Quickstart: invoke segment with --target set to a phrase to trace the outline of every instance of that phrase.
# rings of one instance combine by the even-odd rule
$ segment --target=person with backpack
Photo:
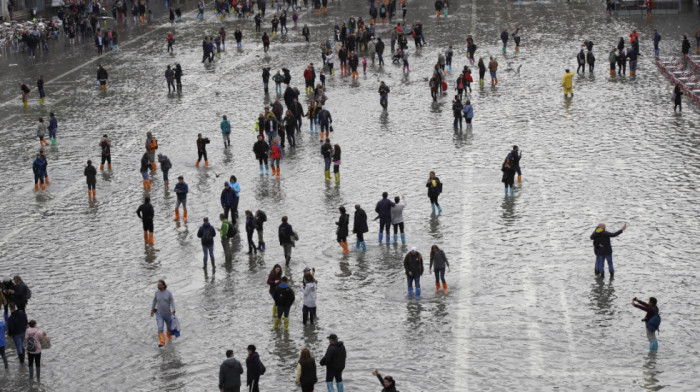
[[[327,338],[329,341],[329,345],[324,356],[320,361],[320,365],[326,367],[326,384],[329,392],[334,392],[333,381],[335,379],[339,392],[343,392],[344,388],[343,384],[342,373],[345,367],[346,359],[346,350],[343,342],[338,341],[338,336],[335,334],[330,334]]]
[[[296,235],[293,230],[292,226],[288,222],[288,217],[283,215],[282,219],[282,223],[278,229],[278,236],[280,244],[284,250],[285,264],[285,268],[289,268],[289,264],[291,259],[292,249],[294,246],[294,238]]]
[[[34,371],[34,366],[36,366],[37,381],[40,381],[40,366],[42,347],[40,342],[46,338],[46,331],[40,332],[36,327],[36,320],[32,320],[27,323],[29,327],[26,331],[25,338],[26,351],[27,349],[29,364],[29,379],[33,381]]]
[[[505,191],[505,195],[507,198],[510,188],[510,195],[513,196],[514,192],[514,186],[515,168],[511,158],[507,156],[504,161],[502,165],[501,171],[503,172],[502,177],[502,182],[504,183]]]
[[[442,184],[439,178],[436,176],[434,171],[430,171],[429,178],[425,186],[428,188],[428,196],[430,200],[432,209],[432,213],[435,214],[435,210],[437,206],[438,211],[438,215],[442,213],[442,209],[438,202],[438,198],[442,191]]]
[[[249,388],[249,392],[259,392],[259,386],[258,388],[259,380],[260,376],[265,374],[266,369],[264,365],[261,361],[254,345],[251,344],[247,347],[248,355],[246,359],[246,377],[247,381],[246,384]]]
[[[100,171],[104,170],[104,165],[106,161],[108,165],[108,170],[112,170],[111,159],[111,142],[109,139],[107,134],[104,134],[98,146],[101,148],[101,158]]]
[[[45,191],[46,166],[47,166],[46,162],[40,153],[36,155],[36,159],[33,161],[32,165],[33,175],[34,173],[35,185],[34,190],[36,193],[41,185],[41,191]]]
[[[201,243],[203,251],[203,269],[207,270],[207,254],[211,259],[211,263],[213,272],[215,269],[214,244],[213,240],[216,235],[215,229],[209,222],[207,217],[203,217],[203,225],[198,229],[197,237],[201,239]]]
[[[258,239],[258,250],[262,251],[266,250],[263,234],[263,224],[267,221],[267,217],[265,213],[261,210],[257,210],[254,217],[255,219],[255,227],[257,231]]]
[[[220,198],[221,205],[224,211],[223,215],[227,220],[230,212],[231,214],[231,220],[235,222],[235,216],[233,213],[233,209],[235,201],[235,193],[231,187],[227,180],[224,185],[224,189],[222,190]]]
[[[154,227],[153,225],[154,211],[153,207],[150,202],[150,197],[146,197],[143,204],[139,206],[136,212],[137,216],[142,220],[143,229],[144,233],[144,241],[147,243],[154,243],[153,236]]]
[[[459,128],[461,131],[463,122],[462,111],[464,107],[461,101],[461,96],[463,88],[458,88],[458,95],[455,96],[452,107],[454,119],[453,126],[456,130],[459,124]],[[456,83],[461,83],[462,77],[461,75]]]
[[[268,151],[270,150],[270,146],[268,144],[264,139],[263,135],[259,134],[257,137],[257,141],[254,143],[253,150],[255,157],[259,162],[260,176],[263,176],[263,163],[265,170],[266,174],[270,174],[268,163]],[[273,172],[273,176],[275,173],[275,167],[273,163]]]
[[[13,339],[20,364],[24,364],[25,356],[24,343],[26,331],[28,324],[26,313],[22,310],[17,308],[13,302],[9,304],[10,315],[7,322],[7,335]]]
[[[315,385],[318,381],[315,361],[313,357],[312,357],[308,348],[303,348],[301,352],[299,360],[297,364],[295,381],[297,386],[300,387],[302,392],[313,392]]]
[[[519,163],[521,159],[522,155],[517,145],[514,145],[512,150],[508,155],[508,156],[511,160],[511,162],[517,174],[517,182],[521,182],[521,176],[522,174]]]
[[[596,276],[604,277],[604,268],[605,260],[607,260],[611,280],[614,276],[614,271],[612,254],[612,250],[610,242],[610,238],[619,236],[626,228],[626,224],[618,231],[614,233],[611,233],[605,230],[607,226],[603,223],[600,223],[590,237],[593,242],[594,252],[596,256],[595,271]]]
[[[175,216],[174,221],[179,221],[179,206],[182,205],[183,207],[183,221],[187,223],[187,201],[188,185],[184,181],[184,177],[179,175],[178,179],[178,183],[175,185],[174,190],[177,196],[175,211]]]
[[[166,332],[168,342],[172,339],[170,332],[171,328],[171,316],[175,316],[176,309],[172,293],[167,289],[167,285],[164,280],[159,280],[157,284],[158,289],[155,293],[150,314],[152,318],[155,314],[158,328],[159,347],[165,346],[165,337],[163,333],[164,325],[167,326]]]
[[[473,107],[471,104],[470,100],[466,100],[466,101],[462,109],[462,111],[466,124],[466,128],[471,129],[472,127],[472,121],[474,116],[474,112]],[[460,129],[461,127],[461,122],[460,124]]]
[[[236,229],[228,220],[224,214],[220,214],[221,226],[219,230],[220,237],[225,246],[229,243],[226,242],[231,238],[233,238],[236,234]]]
[[[161,170],[163,174],[163,181],[164,187],[167,191],[169,184],[168,172],[172,167],[172,166],[171,162],[167,156],[160,153],[158,155],[158,161],[160,162],[161,166]]]
[[[241,382],[241,374],[243,374],[243,368],[240,362],[234,358],[234,354],[233,350],[226,350],[226,358],[220,366],[219,375],[219,382],[218,384],[220,392],[240,392]]]
[[[295,299],[294,291],[288,286],[288,279],[286,276],[281,278],[280,283],[275,290],[274,295],[274,300],[277,307],[277,316],[273,325],[273,329],[277,329],[280,324],[280,319],[284,318],[283,325],[284,323],[284,331],[287,331],[289,326],[289,315],[290,309]]]
[[[659,310],[657,306],[657,299],[653,297],[649,297],[649,302],[645,302],[640,300],[635,297],[632,302],[632,305],[647,312],[646,316],[642,320],[645,324],[647,337],[649,342],[649,351],[656,351],[658,348],[658,341],[655,333],[658,331],[661,321],[659,314]]]
[[[84,175],[86,178],[88,189],[88,194],[89,198],[96,198],[96,189],[95,191],[96,183],[96,179],[97,171],[92,164],[91,160],[87,160],[87,165],[84,170]]]

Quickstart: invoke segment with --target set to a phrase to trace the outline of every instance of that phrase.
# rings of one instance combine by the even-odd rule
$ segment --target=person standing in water
[[[382,245],[382,240],[385,229],[386,235],[386,244],[389,245],[390,243],[391,209],[396,205],[388,199],[388,195],[387,191],[382,193],[382,198],[377,204],[375,208],[375,212],[379,215],[380,225],[378,236],[378,243]]]
[[[445,280],[445,266],[451,272],[448,260],[447,259],[443,250],[442,250],[436,245],[432,245],[430,255],[429,273],[435,272],[435,279],[436,293],[438,293],[440,289],[440,282],[442,282],[443,295],[448,295],[448,288],[447,284]]]
[[[648,302],[641,301],[635,297],[632,302],[632,305],[637,308],[647,312],[645,316],[642,320],[645,324],[646,333],[649,344],[649,350],[653,352],[658,349],[658,341],[656,335],[660,325],[661,319],[659,315],[659,310],[657,306],[657,299],[653,297],[650,297]]]
[[[344,206],[340,206],[339,209],[340,216],[338,222],[334,222],[337,226],[336,233],[337,241],[340,245],[342,249],[342,254],[349,254],[350,252],[348,248],[347,239],[348,235],[349,217]]]
[[[216,232],[213,226],[209,222],[208,218],[204,216],[203,221],[203,225],[198,229],[197,237],[201,239],[201,243],[203,252],[203,269],[207,270],[207,256],[209,255],[211,262],[213,273],[215,270],[214,243],[214,239],[216,236]]]
[[[289,268],[289,264],[291,259],[292,249],[294,246],[294,240],[295,234],[292,227],[288,222],[288,217],[283,215],[282,219],[282,223],[278,229],[278,238],[281,246],[283,247],[285,260],[285,268]]]
[[[409,297],[413,296],[413,286],[415,282],[415,299],[420,299],[421,293],[420,278],[424,271],[422,255],[418,252],[416,247],[412,247],[409,253],[407,253],[404,259],[404,267],[407,280],[407,284],[408,288],[405,297]]]
[[[513,167],[516,172],[518,176],[517,181],[521,183],[521,176],[522,174],[520,168],[519,161],[520,163],[522,153],[519,150],[518,146],[514,145],[512,150],[511,151],[508,155],[508,156],[511,160]]]
[[[571,98],[573,98],[573,81],[574,73],[572,72],[568,69],[565,70],[565,75],[563,76],[561,86],[563,87],[564,91],[564,97],[567,98],[569,93],[570,95],[571,93]]]
[[[187,223],[187,201],[188,185],[184,181],[184,177],[179,175],[178,179],[178,183],[175,185],[174,190],[177,196],[174,221],[179,221],[179,206],[182,205],[183,207],[183,221]]]
[[[368,232],[367,220],[367,216],[364,210],[359,206],[361,205],[357,204],[355,206],[354,220],[352,233],[356,234],[356,241],[355,248],[359,249],[361,248],[364,253],[366,250],[366,244],[364,240],[364,233]]]
[[[207,156],[206,145],[210,143],[210,140],[207,138],[203,138],[201,133],[199,133],[196,142],[198,154],[198,158],[196,164],[197,168],[198,167],[203,156],[205,163],[205,167],[209,167],[208,158]]]
[[[159,347],[165,346],[164,325],[167,326],[166,332],[168,342],[172,339],[170,332],[171,316],[175,316],[176,309],[174,299],[172,293],[167,289],[167,285],[164,280],[159,280],[157,284],[158,289],[155,293],[150,314],[151,317],[156,316],[157,325],[158,329]]]
[[[253,235],[256,229],[256,222],[251,211],[246,209],[245,214],[246,221],[245,222],[245,227],[247,238],[248,251],[247,254],[249,255],[253,254],[257,254],[257,248],[255,244],[253,239]]]
[[[596,256],[595,269],[595,274],[604,277],[604,268],[605,260],[607,260],[611,279],[614,277],[614,272],[611,243],[610,242],[610,238],[619,236],[626,228],[626,224],[618,231],[614,233],[611,233],[605,230],[607,226],[603,223],[600,223],[590,237],[593,242],[594,252]]]
[[[274,293],[274,300],[277,307],[277,316],[273,325],[273,329],[277,329],[280,324],[280,320],[283,319],[284,331],[287,331],[289,327],[289,315],[290,309],[295,300],[294,290],[289,287],[287,276],[283,276]]]
[[[404,230],[404,226],[403,211],[407,204],[405,196],[400,197],[396,196],[394,199],[394,205],[391,210],[391,222],[393,226],[393,244],[396,245],[398,240],[398,232],[400,231],[401,240],[403,245],[407,244]]]
[[[57,127],[58,125],[57,120],[53,112],[50,112],[50,116],[48,128],[49,136],[50,141],[51,139],[51,144],[54,145],[56,144],[56,139]]]
[[[222,120],[220,124],[220,126],[222,133],[223,140],[225,148],[230,147],[231,143],[230,141],[231,127],[229,120],[227,120],[227,116],[223,114]]]
[[[497,85],[498,83],[497,73],[498,67],[498,63],[494,57],[491,57],[489,62],[488,67],[490,73],[491,81],[491,86],[493,87]],[[504,49],[505,51],[505,46]]]
[[[432,213],[435,214],[436,206],[438,210],[438,215],[442,213],[442,209],[438,202],[438,198],[442,191],[442,184],[439,178],[436,176],[434,171],[430,171],[429,178],[425,186],[428,188],[428,196],[431,202]]]
[[[505,190],[505,196],[507,197],[510,188],[510,195],[513,196],[514,194],[514,186],[515,168],[511,159],[509,155],[505,159],[502,165],[501,171],[503,172],[502,179],[503,184],[504,182]]]
[[[137,216],[142,220],[143,229],[144,233],[144,241],[147,243],[154,243],[153,235],[154,229],[153,223],[154,215],[154,211],[153,207],[150,202],[150,197],[146,197],[143,204],[139,206],[136,212]]]
[[[95,188],[96,184],[96,179],[97,171],[92,164],[91,160],[87,160],[87,165],[84,170],[84,174],[86,178],[88,189],[88,196],[96,199],[96,192]]]
[[[480,86],[484,86],[484,81],[486,69],[485,65],[483,61],[483,58],[480,58],[477,65],[478,65],[479,73],[479,84]]]

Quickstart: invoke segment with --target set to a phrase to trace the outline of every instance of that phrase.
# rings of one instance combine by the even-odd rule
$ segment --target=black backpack
[[[27,339],[26,348],[27,352],[31,353],[35,353],[37,350],[37,344],[35,339],[33,338],[35,337],[28,337]]]
[[[202,241],[206,243],[211,243],[213,240],[212,232],[208,227],[204,229],[202,236]]]
[[[233,238],[237,233],[236,234],[236,229],[229,221],[228,225],[227,238]]]
[[[266,222],[267,220],[266,214],[261,210],[258,210],[257,213],[258,218],[256,219],[262,223]]]

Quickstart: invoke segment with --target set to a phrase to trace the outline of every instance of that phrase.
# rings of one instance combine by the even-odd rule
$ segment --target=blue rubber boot
[[[513,196],[514,194],[514,188],[512,187],[510,187],[510,195]]]
[[[439,213],[437,214],[441,214],[442,213],[442,209],[441,206],[438,206],[438,209]]]
[[[406,244],[406,240],[405,233],[401,233],[401,240],[402,244],[406,245],[404,244]]]
[[[382,244],[383,237],[383,233],[381,232],[379,232],[378,237],[378,243],[381,244]]]
[[[658,350],[658,340],[654,340],[654,341],[650,343],[649,348],[649,350],[654,352]]]
[[[405,295],[406,298],[408,298],[412,296],[413,296],[413,289],[412,287],[408,287],[407,293]]]
[[[337,386],[338,392],[344,392],[344,386],[342,380],[341,382],[337,382]]]
[[[270,174],[269,169],[269,165],[267,164],[265,164],[265,170],[267,175],[269,175]]]
[[[419,287],[418,286],[415,290],[415,299],[420,299],[421,292],[421,288]]]
[[[386,244],[389,245],[390,243],[390,235],[388,232],[385,237],[386,241]]]
[[[332,380],[331,382],[326,382],[328,392],[335,392],[333,385],[333,384]]]
[[[508,187],[505,187],[505,195],[507,198],[508,194]]]
[[[366,242],[364,241],[362,241],[361,244],[362,251],[365,252],[367,251]]]
[[[435,214],[435,205],[431,203],[432,211],[433,214]]]
[[[393,244],[395,245],[397,244],[398,236],[399,235],[395,234],[393,236]]]
[[[356,241],[355,246],[356,249],[359,249],[360,247],[360,241]]]
[[[261,163],[259,166],[260,174],[260,176],[263,176],[263,166]]]

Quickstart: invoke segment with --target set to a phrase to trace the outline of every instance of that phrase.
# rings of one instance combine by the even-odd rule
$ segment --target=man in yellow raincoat
[[[564,95],[566,98],[568,93],[570,93],[572,98],[573,98],[573,81],[574,73],[572,72],[568,69],[564,70],[566,72],[562,79],[562,84],[561,84],[564,89]]]

